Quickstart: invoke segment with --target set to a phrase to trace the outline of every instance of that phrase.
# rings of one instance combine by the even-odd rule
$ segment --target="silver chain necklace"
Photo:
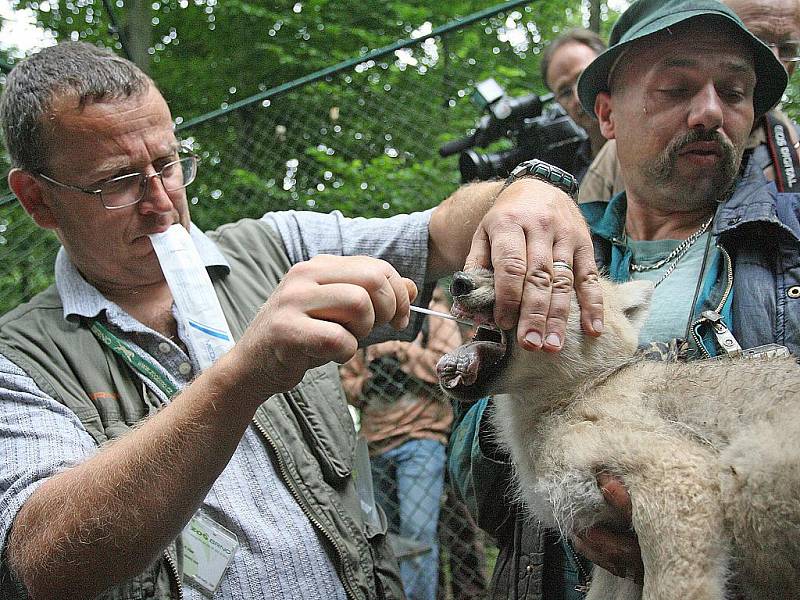
[[[668,277],[675,269],[678,263],[698,239],[707,231],[713,220],[713,214],[708,220],[704,222],[698,230],[693,233],[674,249],[669,255],[653,264],[649,265],[636,264],[631,260],[629,267],[630,271],[637,272],[644,272],[656,270],[669,263],[669,267],[661,277],[654,285],[655,288]]]

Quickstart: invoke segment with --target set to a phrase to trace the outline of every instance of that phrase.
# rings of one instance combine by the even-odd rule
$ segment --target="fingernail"
[[[533,331],[526,333],[525,340],[526,342],[538,348],[542,346],[542,340],[541,336],[538,332]]]
[[[561,347],[561,340],[558,334],[551,333],[546,336],[545,343],[552,347]]]
[[[400,324],[400,329],[404,329],[409,326],[410,320],[410,314],[401,319]]]
[[[600,319],[596,319],[592,322],[592,326],[595,332],[600,333],[603,331],[603,323]]]

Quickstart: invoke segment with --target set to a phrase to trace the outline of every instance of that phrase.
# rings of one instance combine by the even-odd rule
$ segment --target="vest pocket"
[[[327,366],[309,372],[298,387],[285,394],[288,404],[308,441],[308,447],[312,450],[322,469],[324,478],[334,484],[341,483],[351,475],[354,461],[356,438],[354,425],[338,380],[338,372],[334,365],[332,374]]]

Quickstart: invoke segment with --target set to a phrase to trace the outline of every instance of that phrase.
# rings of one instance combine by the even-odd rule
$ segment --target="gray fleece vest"
[[[385,522],[380,531],[371,531],[364,523],[352,475],[356,437],[334,363],[309,371],[299,385],[289,392],[271,397],[255,412],[255,425],[277,458],[277,470],[311,522],[320,530],[350,598],[403,598],[396,563],[385,540]],[[144,390],[138,378],[124,362],[95,338],[85,321],[73,322],[65,320],[59,295],[53,286],[0,319],[0,351],[28,374],[43,391],[74,412],[98,445],[126,433],[133,425],[160,409],[161,401]],[[231,265],[230,273],[211,273],[215,289],[233,335],[237,341],[290,266],[281,240],[263,221],[243,220],[207,234],[219,247]],[[141,575],[99,596],[105,600],[138,599],[181,599],[180,582],[183,573],[178,539]]]

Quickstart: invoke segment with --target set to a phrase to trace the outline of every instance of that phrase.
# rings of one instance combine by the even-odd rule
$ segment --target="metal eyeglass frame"
[[[132,173],[109,179],[100,183],[98,189],[87,189],[82,187],[64,183],[56,180],[40,172],[36,172],[35,175],[52,184],[68,189],[100,197],[101,203],[107,210],[115,210],[132,206],[139,203],[146,195],[150,180],[154,177],[158,177],[166,192],[176,191],[185,188],[195,180],[197,172],[197,166],[199,159],[195,154],[177,159],[166,164],[155,173],[148,175],[141,173]],[[134,178],[138,179],[140,191],[138,196],[135,201],[123,205],[111,206],[107,206],[103,200],[102,187],[109,183],[123,181],[127,179],[133,180]],[[191,177],[183,183],[180,187],[168,189],[163,179],[162,175],[164,170],[179,163],[182,163],[187,160],[192,160],[193,171]]]
[[[780,61],[785,62],[800,62],[800,40],[788,40],[781,42],[764,42],[768,47],[774,51],[777,50],[777,56]],[[782,55],[782,51],[788,51],[790,48],[792,51],[792,56],[787,57]]]

